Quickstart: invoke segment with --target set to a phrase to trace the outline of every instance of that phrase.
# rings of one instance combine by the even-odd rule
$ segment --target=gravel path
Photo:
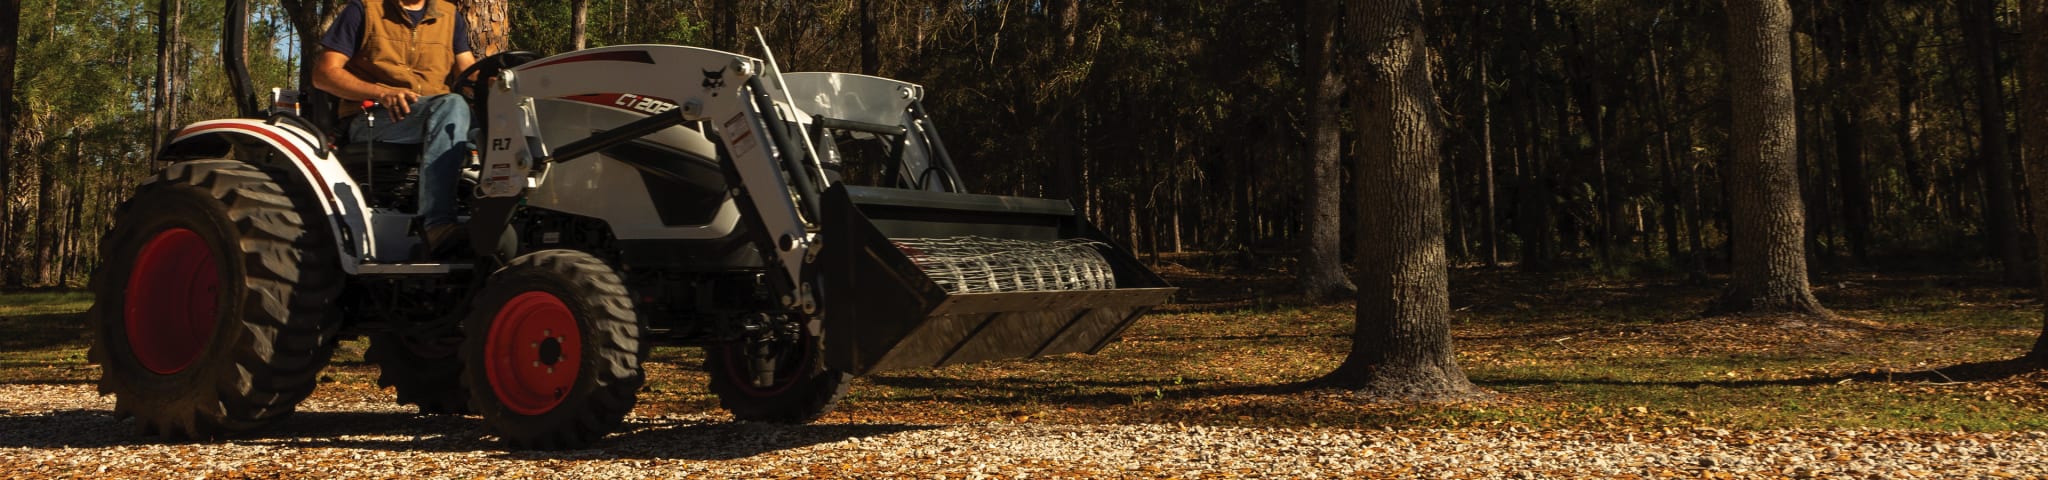
[[[218,478],[810,478],[822,477],[1017,478],[1075,477],[1196,478],[1274,477],[1279,478],[2048,478],[2048,432],[1977,434],[1888,431],[1794,431],[1748,432],[1709,430],[1625,433],[1584,431],[1267,429],[1161,425],[1056,425],[1022,424],[920,425],[827,424],[807,426],[736,424],[711,415],[630,418],[627,430],[586,451],[506,453],[478,434],[473,419],[413,416],[387,402],[336,401],[316,396],[294,416],[255,435],[224,442],[160,444],[135,435],[109,413],[111,402],[82,385],[0,385],[0,478],[94,478],[127,477]]]

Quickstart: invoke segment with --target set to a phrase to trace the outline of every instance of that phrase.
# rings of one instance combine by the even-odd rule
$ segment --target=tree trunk
[[[1306,296],[1312,299],[1332,299],[1354,295],[1357,290],[1344,270],[1341,258],[1342,186],[1341,104],[1345,83],[1336,65],[1336,20],[1341,11],[1337,0],[1309,0],[1305,14],[1304,70],[1307,89],[1309,151],[1305,156],[1310,162],[1307,244],[1302,257],[1297,262],[1298,279]]]
[[[13,153],[15,72],[16,54],[19,32],[20,0],[0,0],[0,252],[10,249],[14,235],[19,234],[12,227],[12,185],[11,166],[17,157]],[[13,271],[14,267],[8,263],[12,256],[0,253],[0,269]],[[11,287],[11,275],[4,275],[8,278],[0,278],[0,287]]]
[[[1870,84],[1865,80],[1871,77],[1864,52],[1868,10],[1866,3],[1852,1],[1841,3],[1837,10],[1840,15],[1836,39],[1836,53],[1830,73],[1833,97],[1830,107],[1830,120],[1834,125],[1836,146],[1837,180],[1841,196],[1843,231],[1853,259],[1857,265],[1867,264],[1873,214],[1869,180],[1865,172],[1864,141],[1865,112],[1872,111],[1870,103],[1875,97],[1865,94]]]
[[[2048,58],[2038,54],[2021,55],[2020,66],[2023,85],[2020,97],[2022,136],[2025,170],[2028,178],[2035,187],[2031,191],[2032,213],[2036,230],[2035,240],[2040,252],[2048,252],[2048,234],[2042,234],[2042,228],[2048,228]],[[2048,2],[2021,2],[2021,45],[2024,52],[2048,52]],[[2024,358],[2040,365],[2048,365],[2048,316],[2043,317],[2041,334]],[[2039,277],[2045,285],[2037,285],[2037,296],[2048,299],[2048,261],[2037,262],[2042,271]],[[2042,302],[2044,310],[2048,310],[2048,302]]]
[[[714,49],[726,51],[734,51],[738,36],[737,17],[738,13],[737,0],[715,0],[713,32],[712,45]]]
[[[36,285],[48,285],[52,277],[52,263],[58,222],[54,220],[56,199],[54,187],[57,182],[55,173],[56,161],[53,157],[61,155],[61,147],[53,147],[55,155],[49,155],[39,162],[37,181],[37,191],[35,215],[31,221],[36,231],[32,271],[34,275],[32,282]]]
[[[509,40],[511,23],[508,0],[462,0],[474,54],[479,58],[507,51],[510,46]],[[583,22],[578,21],[579,29]]]
[[[862,73],[871,76],[879,76],[880,64],[878,22],[873,4],[874,0],[860,0],[858,15]]]
[[[157,21],[157,75],[154,81],[156,94],[152,100],[152,124],[153,132],[151,152],[159,152],[168,139],[175,122],[175,106],[172,74],[177,46],[181,41],[179,29],[183,0],[160,0]]]
[[[1728,45],[1729,89],[1733,100],[1731,138],[1734,148],[1731,175],[1727,176],[1732,223],[1733,265],[1730,288],[1720,300],[1717,310],[1724,312],[1788,312],[1830,316],[1810,292],[1802,241],[1804,228],[1796,163],[1796,126],[1791,68],[1792,58],[1790,36],[1791,12],[1784,0],[1728,0],[1727,5],[1730,29]]]
[[[1488,267],[1498,267],[1500,263],[1499,241],[1500,237],[1496,197],[1496,182],[1494,168],[1494,144],[1493,140],[1491,92],[1489,55],[1483,51],[1479,57],[1478,71],[1480,122],[1480,178],[1483,195],[1482,221],[1485,261]]]
[[[76,238],[82,233],[81,222],[81,211],[86,207],[85,194],[89,180],[85,168],[83,135],[76,135],[73,141],[73,167],[70,173],[74,180],[69,186],[71,201],[66,210],[66,228],[60,241],[59,262],[55,284],[60,288],[67,288],[70,284],[70,275],[75,269],[78,255]]]
[[[1483,395],[1468,379],[1455,360],[1450,336],[1446,260],[1443,248],[1443,207],[1437,181],[1441,153],[1438,129],[1442,122],[1431,85],[1419,2],[1393,0],[1351,2],[1351,30],[1360,52],[1354,88],[1361,137],[1359,170],[1355,177],[1365,228],[1360,228],[1359,255],[1360,291],[1353,345],[1344,363],[1324,379],[1331,384],[1376,397],[1421,400],[1465,399]]]
[[[1996,0],[1965,0],[1965,34],[1968,45],[1966,49],[1976,77],[1980,147],[1979,152],[1979,169],[1984,188],[1986,233],[1991,251],[2000,262],[2002,277],[2008,281],[2019,281],[2025,274],[2017,229],[2016,202],[2011,179],[2013,172],[2010,162],[2005,110],[1999,72],[1997,67],[1998,45],[1995,18]]]
[[[333,97],[325,92],[313,87],[311,67],[323,49],[319,43],[334,15],[338,15],[338,7],[332,0],[279,0],[279,4],[285,11],[297,36],[299,47],[297,88],[300,92],[299,113],[302,117],[321,125],[323,129],[333,127],[334,112],[330,103]],[[160,36],[160,59],[168,59],[168,53],[163,50]],[[182,0],[159,0],[166,4]],[[160,69],[160,80],[165,73]]]
[[[571,6],[572,12],[572,29],[571,38],[574,50],[581,50],[587,48],[587,19],[589,7],[589,0],[572,0]]]
[[[1659,195],[1662,212],[1660,217],[1663,233],[1666,257],[1672,260],[1675,266],[1681,256],[1678,236],[1680,207],[1682,203],[1675,172],[1676,162],[1672,139],[1671,130],[1677,128],[1670,111],[1666,81],[1659,48],[1652,39],[1648,60],[1651,68],[1653,104],[1657,114],[1658,164],[1660,182]]]
[[[1896,108],[1893,129],[1904,171],[1908,193],[1907,198],[1923,205],[1933,202],[1929,179],[1931,174],[1919,154],[1918,141],[1920,130],[1918,119],[1918,109],[1920,98],[1921,73],[1917,69],[1917,50],[1921,47],[1916,34],[1907,31],[1923,27],[1917,24],[1897,29],[1902,38],[1896,49],[1894,77],[1898,83],[1896,90]]]
[[[232,99],[241,117],[252,118],[261,116],[262,110],[249,68],[247,52],[248,48],[248,35],[249,9],[248,0],[227,0],[223,12],[220,48],[223,67],[228,76]]]

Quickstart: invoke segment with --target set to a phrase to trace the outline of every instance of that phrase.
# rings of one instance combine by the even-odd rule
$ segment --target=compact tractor
[[[157,155],[164,167],[125,201],[101,244],[103,264],[93,279],[93,361],[103,366],[99,387],[143,433],[204,439],[247,431],[285,416],[310,394],[340,339],[368,337],[365,359],[381,367],[379,382],[425,413],[479,414],[488,431],[514,449],[583,447],[616,429],[634,406],[652,345],[702,346],[711,390],[738,420],[803,423],[832,411],[855,376],[887,370],[1099,350],[1174,291],[1063,201],[967,193],[915,83],[844,73],[781,73],[773,60],[682,46],[627,45],[545,56],[516,52],[488,56],[459,77],[480,126],[471,134],[478,151],[460,189],[469,248],[455,260],[438,260],[422,250],[415,222],[417,147],[346,142],[286,110],[262,119],[218,119],[188,125]]]

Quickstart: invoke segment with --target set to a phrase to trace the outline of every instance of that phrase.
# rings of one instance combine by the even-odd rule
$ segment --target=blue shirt
[[[321,46],[351,58],[360,49],[364,27],[364,8],[359,0],[352,0],[343,8],[321,40]],[[465,16],[458,14],[455,18],[454,37],[452,41],[452,53],[456,55],[473,51],[470,40]],[[423,8],[418,10],[403,10],[415,25],[423,21],[427,11]],[[432,1],[449,1],[447,0],[428,0]]]

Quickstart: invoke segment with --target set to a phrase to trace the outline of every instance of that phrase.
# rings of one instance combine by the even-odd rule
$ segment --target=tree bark
[[[12,186],[11,165],[16,158],[13,154],[15,73],[16,55],[19,32],[20,0],[0,0],[0,251],[10,248],[13,235],[17,234],[12,227]],[[10,255],[0,254],[0,270],[15,270],[9,263]],[[0,284],[10,283],[11,275],[5,275],[9,278],[0,278]]]
[[[2024,261],[2019,247],[2015,197],[2011,180],[2010,149],[2005,118],[2006,114],[1997,60],[1998,50],[1994,0],[1968,0],[1964,10],[1966,40],[1970,46],[1966,51],[1975,74],[1980,145],[1978,169],[1983,182],[1985,223],[1990,249],[2000,263],[2002,277],[2008,281],[2018,281],[2023,277],[2022,265]]]
[[[334,127],[329,121],[333,119],[334,113],[329,102],[333,99],[325,92],[313,87],[312,68],[313,62],[324,49],[318,43],[339,10],[333,0],[279,0],[298,38],[299,49],[298,56],[299,60],[297,84],[300,94],[299,115],[325,128]],[[168,59],[160,36],[160,59]],[[167,134],[163,127],[159,125],[159,135]],[[159,0],[167,4],[182,0]],[[165,73],[160,70],[160,82]],[[331,130],[327,133],[338,133]]]
[[[1358,291],[1344,270],[1341,257],[1342,185],[1341,104],[1345,86],[1343,77],[1336,66],[1337,18],[1342,13],[1337,0],[1309,0],[1305,13],[1304,70],[1307,92],[1309,150],[1305,156],[1310,162],[1307,244],[1302,257],[1297,262],[1298,279],[1306,296],[1312,299],[1332,299],[1354,295]]]
[[[1438,128],[1442,125],[1428,70],[1421,3],[1410,0],[1376,0],[1350,3],[1352,38],[1360,48],[1354,88],[1361,140],[1359,150],[1361,159],[1355,181],[1365,227],[1359,230],[1359,296],[1352,349],[1343,364],[1325,378],[1331,384],[1376,397],[1409,400],[1454,400],[1482,396],[1455,361],[1450,333],[1443,214],[1438,176],[1441,154]]]
[[[47,285],[52,277],[53,249],[58,222],[54,219],[56,199],[54,188],[57,181],[55,173],[56,161],[53,157],[61,155],[61,147],[53,146],[54,155],[49,155],[39,162],[37,177],[37,191],[35,215],[31,221],[36,231],[32,270],[34,277],[32,281],[34,285]]]
[[[589,7],[589,0],[572,0],[571,6],[573,23],[571,36],[574,50],[580,50],[587,48],[587,19]]]
[[[2010,162],[2005,109],[1999,71],[1997,67],[1998,45],[1995,18],[1996,0],[1966,0],[1964,9],[1967,50],[1976,78],[1980,146],[1978,166],[1984,186],[1986,235],[1992,252],[2000,262],[2002,277],[2008,281],[2018,281],[2024,277],[2024,260],[2019,244],[2014,188],[2011,181],[2013,170]]]
[[[2036,231],[2035,240],[2040,252],[2048,252],[2048,235],[2040,234],[2048,224],[2048,185],[2048,58],[2038,54],[2021,55],[2020,65],[2022,82],[2020,123],[2026,175],[2035,188],[2031,191],[2032,214]],[[2048,2],[2021,2],[2021,40],[2022,52],[2048,52]],[[2024,358],[2040,365],[2048,365],[2048,316],[2043,316],[2041,334]],[[2042,284],[2037,286],[2037,295],[2048,299],[2048,261],[2038,262]],[[2042,308],[2048,313],[2048,302]]]
[[[876,0],[860,0],[858,13],[862,74],[878,77],[880,70],[880,64],[878,22],[872,3]]]
[[[226,0],[222,19],[222,36],[220,42],[221,58],[224,70],[228,74],[232,99],[241,117],[253,118],[261,116],[262,110],[249,68],[247,52],[248,48],[248,35],[249,9],[248,0]]]
[[[1480,154],[1481,162],[1479,174],[1483,193],[1482,223],[1485,261],[1488,267],[1498,267],[1500,263],[1499,241],[1500,237],[1497,212],[1493,128],[1489,55],[1483,52],[1479,56],[1478,74],[1479,92],[1478,105],[1480,112]]]
[[[508,0],[463,0],[464,12],[469,30],[474,55],[480,59],[487,56],[507,51],[510,46],[509,39],[511,23]],[[579,29],[583,22],[578,21]]]
[[[183,0],[159,0],[158,27],[156,95],[153,100],[152,113],[154,133],[151,152],[160,151],[177,125],[177,103],[178,86],[176,70],[179,46],[182,42],[181,23]]]
[[[1907,198],[1924,205],[1933,201],[1929,178],[1931,174],[1919,153],[1918,140],[1920,133],[1920,125],[1918,121],[1921,84],[1917,55],[1920,44],[1917,29],[1924,28],[1917,19],[1914,24],[1891,29],[1899,34],[1900,42],[1896,47],[1894,74],[1897,83],[1896,94],[1896,104],[1893,132],[1903,167],[1908,193]]]
[[[1785,0],[1729,0],[1727,4],[1730,26],[1728,60],[1733,105],[1731,134],[1734,153],[1728,182],[1733,246],[1733,269],[1729,291],[1719,300],[1716,311],[1728,313],[1785,312],[1825,316],[1832,315],[1811,295],[1802,240],[1804,226],[1796,161],[1796,128],[1790,33],[1792,14]]]

